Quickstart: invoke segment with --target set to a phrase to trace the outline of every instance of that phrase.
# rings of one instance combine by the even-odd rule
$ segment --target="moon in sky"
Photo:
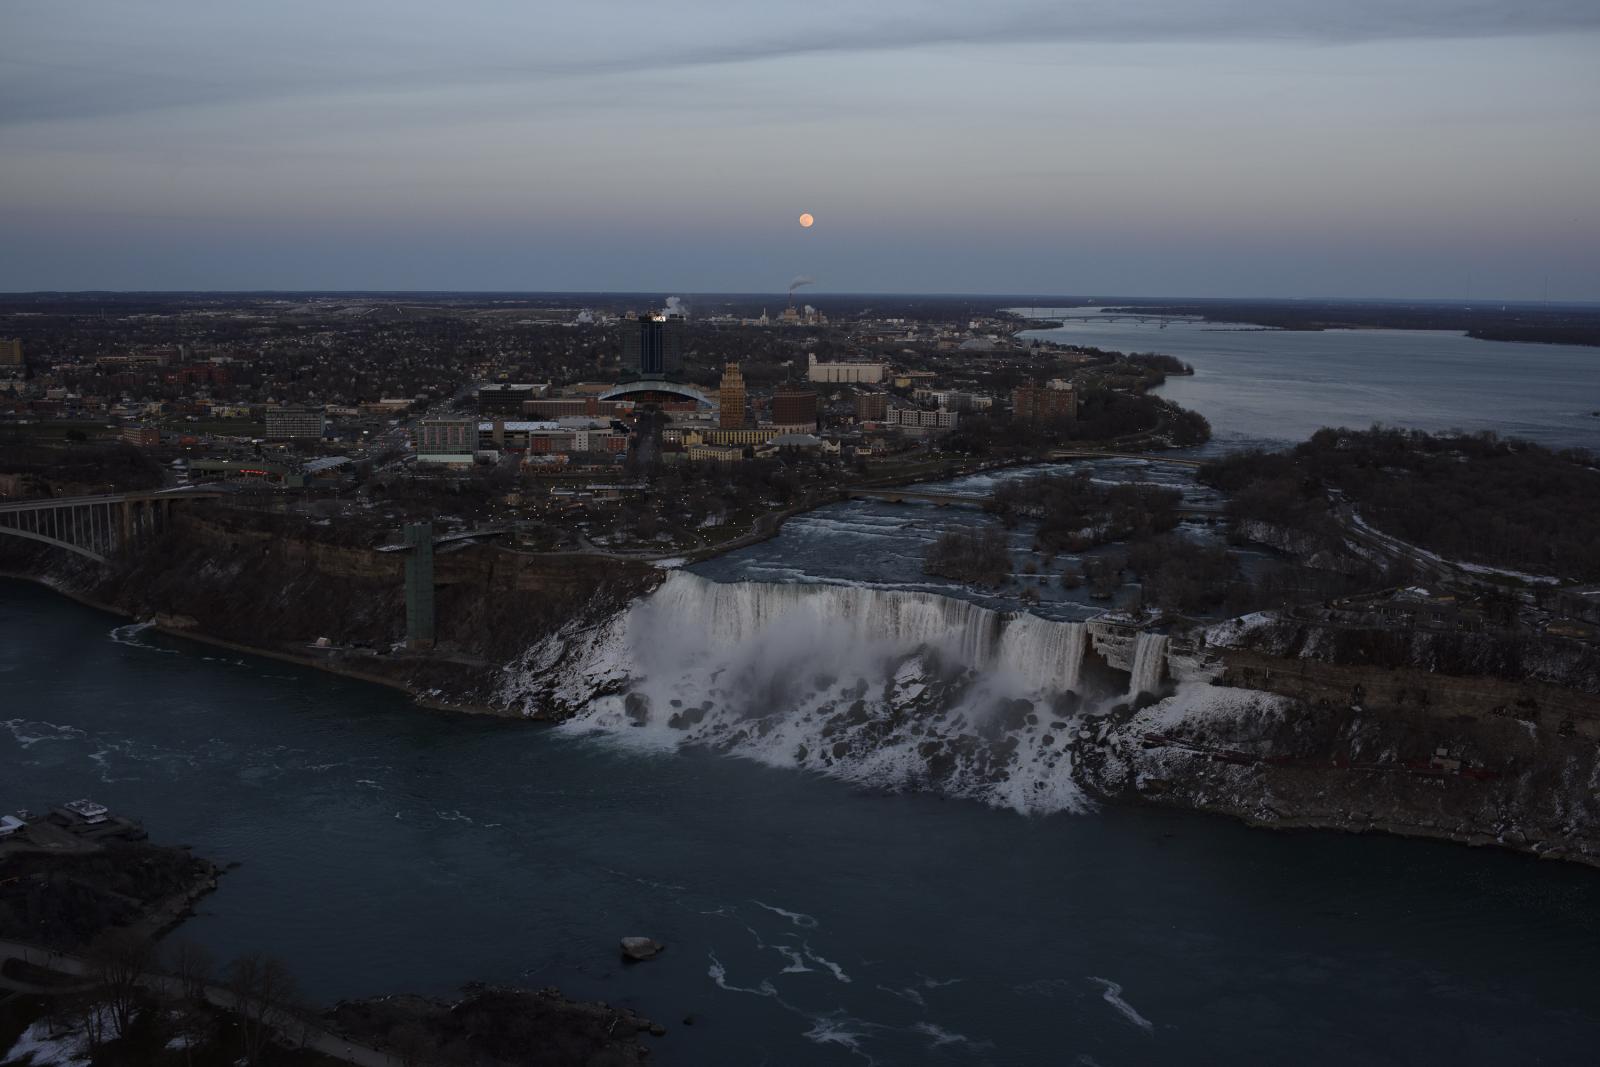
[[[810,228],[815,221],[811,213],[802,213],[799,217],[798,221],[802,228]]]

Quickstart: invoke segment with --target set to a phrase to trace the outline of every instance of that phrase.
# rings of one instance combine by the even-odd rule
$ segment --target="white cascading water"
[[[697,743],[778,766],[802,768],[877,787],[926,789],[1032,812],[1080,810],[1087,804],[1072,780],[1068,742],[1081,725],[1075,699],[1088,636],[1084,624],[1002,612],[931,593],[844,585],[716,582],[675,570],[658,590],[602,626],[562,634],[531,650],[501,687],[507,701],[567,717],[567,730],[605,732],[629,742],[657,746]]]
[[[1166,662],[1167,637],[1160,634],[1141,632],[1137,640],[1128,696],[1131,700],[1142,694],[1155,694],[1159,692]]]
[[[1085,642],[1083,623],[1054,621],[1023,613],[1008,616],[965,601],[923,592],[888,591],[859,586],[710,581],[683,571],[675,571],[654,595],[634,610],[635,649],[647,647],[687,626],[697,639],[703,633],[712,649],[729,650],[743,645],[775,624],[813,633],[831,644],[843,640],[852,648],[867,644],[903,650],[930,647],[949,655],[954,663],[986,670],[1014,670],[1032,689],[1076,690]]]

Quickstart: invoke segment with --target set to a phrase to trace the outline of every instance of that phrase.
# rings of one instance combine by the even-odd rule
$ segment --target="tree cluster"
[[[987,506],[1009,524],[1023,517],[1038,520],[1035,549],[1051,555],[1061,552],[1079,552],[1100,543],[1143,537],[1172,529],[1179,522],[1175,509],[1181,500],[1179,491],[1144,484],[1098,485],[1087,470],[1058,475],[1043,475],[1003,482],[996,489]]]
[[[1236,519],[1265,521],[1295,530],[1326,534],[1336,499],[1350,504],[1368,524],[1447,558],[1587,581],[1600,580],[1600,474],[1594,455],[1581,450],[1557,451],[1491,434],[1432,434],[1376,427],[1365,431],[1324,429],[1288,453],[1242,452],[1208,464],[1199,475],[1204,482],[1231,494],[1230,512]]]
[[[929,549],[924,561],[924,572],[979,586],[998,587],[1008,581],[1011,573],[1011,561],[1006,537],[999,529],[991,528],[975,531],[950,531],[940,536]]]

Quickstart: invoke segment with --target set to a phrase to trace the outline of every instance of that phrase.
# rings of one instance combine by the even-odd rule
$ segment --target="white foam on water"
[[[840,965],[815,953],[808,944],[803,944],[802,948],[806,957],[812,961],[828,969],[839,982],[849,983],[853,980],[844,971]]]
[[[878,990],[907,1001],[921,1008],[926,1008],[926,1001],[921,992],[912,987],[897,989],[882,984],[875,986]]]
[[[164,648],[148,645],[138,640],[139,635],[156,626],[152,620],[113,627],[107,635],[113,642],[147,651],[175,655],[179,654],[177,649]]]
[[[1122,997],[1123,986],[1111,980],[1089,975],[1088,980],[1103,987],[1102,998],[1132,1023],[1148,1033],[1153,1033],[1154,1026],[1152,1022],[1143,1016]]]
[[[707,974],[720,989],[764,997],[778,998],[777,990],[770,981],[763,979],[756,988],[736,986],[728,982],[726,969],[713,952],[708,954],[710,961]]]
[[[866,1060],[870,1064],[877,1062],[861,1046],[861,1041],[867,1037],[867,1025],[842,1011],[811,1017],[812,1027],[802,1035],[817,1044],[835,1044]]]
[[[817,919],[809,915],[770,905],[752,898],[751,902],[764,909],[779,915],[789,920],[795,926],[808,929],[814,929],[820,925]]]
[[[784,974],[795,973],[815,973],[815,969],[805,965],[800,952],[792,947],[783,945],[769,946],[784,956],[789,962],[780,973]]]
[[[27,749],[38,743],[48,741],[68,741],[87,736],[85,731],[75,726],[51,723],[46,721],[17,718],[8,720],[0,721],[0,725],[5,726],[21,748]]]
[[[929,1022],[919,1022],[912,1025],[911,1029],[929,1037],[934,1048],[952,1044],[965,1043],[970,1043],[970,1039],[964,1035],[946,1030],[936,1024]]]

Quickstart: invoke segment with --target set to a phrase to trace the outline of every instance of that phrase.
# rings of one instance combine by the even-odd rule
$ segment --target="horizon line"
[[[331,289],[254,288],[250,289],[194,289],[190,288],[124,289],[95,288],[83,289],[0,290],[0,299],[57,296],[274,296],[297,295],[390,297],[441,296],[589,296],[612,297],[672,295],[712,297],[760,298],[775,296],[786,299],[793,291],[732,291],[679,289]],[[1540,298],[1495,298],[1374,296],[1198,296],[1176,295],[1142,296],[1124,294],[1086,295],[1052,293],[866,290],[807,290],[806,297],[914,297],[1084,301],[1091,305],[1121,302],[1205,303],[1250,302],[1277,303],[1393,303],[1521,306],[1526,307],[1600,307],[1600,300],[1555,300]]]

